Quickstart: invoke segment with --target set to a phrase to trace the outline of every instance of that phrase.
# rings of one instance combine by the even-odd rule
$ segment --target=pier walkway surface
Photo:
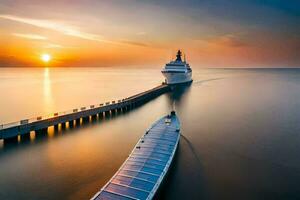
[[[30,138],[30,131],[35,131],[36,134],[44,133],[47,132],[48,127],[53,126],[57,130],[60,123],[62,127],[66,127],[66,123],[68,123],[70,127],[82,121],[89,121],[90,118],[94,118],[114,114],[118,112],[122,112],[127,111],[135,107],[143,104],[166,92],[170,91],[170,86],[163,84],[154,88],[132,96],[127,98],[122,99],[109,102],[101,103],[96,105],[92,105],[85,107],[76,108],[70,111],[53,113],[51,116],[39,116],[35,118],[28,119],[24,119],[16,122],[5,124],[0,125],[0,140],[2,139],[6,142],[13,142],[18,141],[18,136],[20,135],[22,139],[26,139]]]

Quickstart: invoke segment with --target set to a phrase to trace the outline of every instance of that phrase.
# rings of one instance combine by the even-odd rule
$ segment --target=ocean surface
[[[38,138],[31,132],[31,140],[26,142],[21,141],[17,144],[5,145],[0,140],[0,199],[89,199],[105,184],[121,165],[144,132],[153,122],[171,111],[174,106],[181,121],[183,135],[171,169],[156,199],[241,199],[245,200],[264,199],[300,199],[300,69],[194,69],[193,73],[194,83],[189,87],[169,94],[165,94],[130,112],[70,129],[54,131],[51,127],[46,135]],[[0,68],[0,124],[72,109],[127,97],[159,85],[163,79],[159,69],[85,68],[52,68],[44,69]]]

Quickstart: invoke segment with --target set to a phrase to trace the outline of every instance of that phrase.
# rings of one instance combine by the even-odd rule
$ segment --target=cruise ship
[[[178,50],[175,61],[172,61],[166,64],[164,68],[162,70],[163,75],[165,76],[165,80],[166,84],[172,85],[175,84],[179,84],[188,83],[192,82],[192,70],[184,58],[184,62],[182,59],[182,52],[179,50]]]

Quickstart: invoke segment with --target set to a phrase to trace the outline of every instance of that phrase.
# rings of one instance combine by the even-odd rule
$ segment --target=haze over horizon
[[[0,4],[0,67],[15,67],[44,66],[40,58],[44,53],[52,56],[48,66],[59,67],[79,67],[156,66],[160,67],[175,56],[175,52],[179,48],[185,52],[192,67],[300,67],[300,30],[299,26],[300,18],[300,2],[295,0],[288,1],[272,0],[245,0],[237,2],[221,0],[188,0],[175,2],[170,0],[163,1],[155,0],[144,1],[130,0],[54,0],[50,1],[32,0],[3,0]]]

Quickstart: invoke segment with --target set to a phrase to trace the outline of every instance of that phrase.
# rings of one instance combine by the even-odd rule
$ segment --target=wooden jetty
[[[18,141],[18,135],[25,139],[30,137],[30,132],[34,131],[39,134],[47,132],[48,127],[53,126],[56,130],[60,123],[62,127],[66,127],[66,123],[72,126],[76,123],[80,123],[80,120],[89,121],[90,117],[94,118],[98,116],[109,115],[119,112],[127,111],[137,106],[141,105],[162,94],[170,91],[170,86],[163,84],[162,85],[130,97],[109,102],[101,103],[100,104],[77,108],[64,112],[58,112],[54,113],[50,116],[39,116],[34,118],[28,119],[24,119],[16,122],[5,124],[0,125],[0,140],[2,139],[6,142],[14,142]]]
[[[149,200],[153,198],[166,174],[174,157],[180,138],[180,123],[174,111],[172,111],[170,115],[165,116],[153,124],[149,130],[148,129],[138,142],[129,156],[113,177],[109,181],[91,200],[102,200],[106,199],[115,200]]]

